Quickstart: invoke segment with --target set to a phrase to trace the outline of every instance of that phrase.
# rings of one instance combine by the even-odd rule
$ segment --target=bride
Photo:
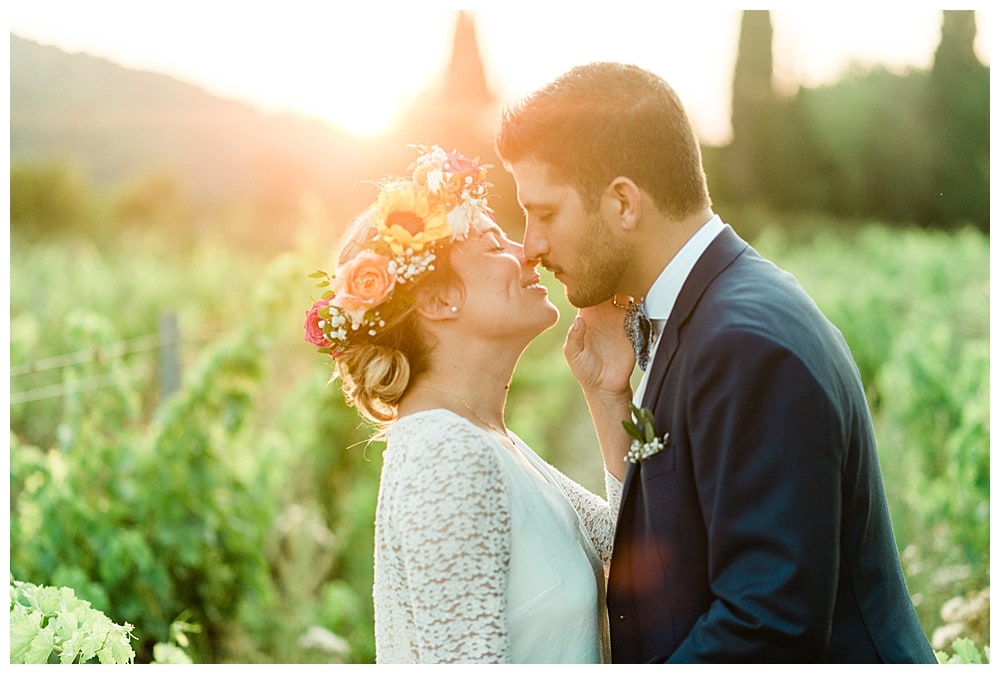
[[[633,357],[622,330],[622,315],[609,305],[582,311],[567,336],[564,352],[589,404],[605,463],[607,501],[585,490],[539,457],[504,422],[504,406],[515,365],[529,341],[555,324],[559,315],[521,246],[506,237],[487,206],[486,168],[460,154],[422,147],[410,178],[382,182],[377,201],[354,220],[341,245],[336,272],[316,274],[329,288],[305,315],[306,339],[331,356],[348,402],[380,427],[386,442],[375,521],[374,597],[376,658],[379,663],[592,663],[609,661],[604,589],[629,441],[620,421],[627,418]],[[600,353],[623,354],[615,361],[601,359]]]

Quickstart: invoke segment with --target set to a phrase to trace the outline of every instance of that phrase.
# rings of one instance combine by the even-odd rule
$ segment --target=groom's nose
[[[523,244],[524,257],[529,261],[533,260],[537,262],[542,260],[544,256],[548,254],[548,244],[544,237],[541,235],[540,228],[537,224],[531,222],[531,218],[527,218],[525,225]]]
[[[526,255],[523,247],[520,247],[519,255],[519,259],[523,268],[530,271],[535,269],[540,264],[541,260],[537,258],[531,258]]]

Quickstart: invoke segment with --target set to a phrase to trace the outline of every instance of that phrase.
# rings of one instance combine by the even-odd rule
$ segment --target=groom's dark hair
[[[660,77],[636,66],[609,62],[599,62],[576,67],[505,111],[495,141],[496,152],[505,165],[526,159],[535,159],[549,165],[555,179],[574,186],[586,204],[594,206],[605,188],[616,177],[625,175],[651,196],[662,213],[680,218],[710,206],[710,199],[701,159],[700,147],[683,105],[674,90]]]

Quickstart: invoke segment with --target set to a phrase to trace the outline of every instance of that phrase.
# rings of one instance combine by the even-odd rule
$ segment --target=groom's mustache
[[[548,271],[554,274],[561,272],[562,268],[557,265],[553,265],[547,258],[539,258],[538,264]]]

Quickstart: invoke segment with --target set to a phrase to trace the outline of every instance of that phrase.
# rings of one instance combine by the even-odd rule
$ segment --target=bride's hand
[[[632,440],[621,422],[629,417],[629,404],[633,401],[630,380],[635,364],[635,356],[624,329],[624,311],[610,301],[597,306],[581,309],[567,335],[563,349],[567,362],[582,388],[591,414],[606,469],[619,480],[625,480],[625,459]]]
[[[630,378],[635,366],[635,356],[624,330],[624,311],[609,301],[600,305],[581,309],[568,333],[563,348],[564,355],[572,371],[586,394],[595,393],[604,396],[631,396]]]

